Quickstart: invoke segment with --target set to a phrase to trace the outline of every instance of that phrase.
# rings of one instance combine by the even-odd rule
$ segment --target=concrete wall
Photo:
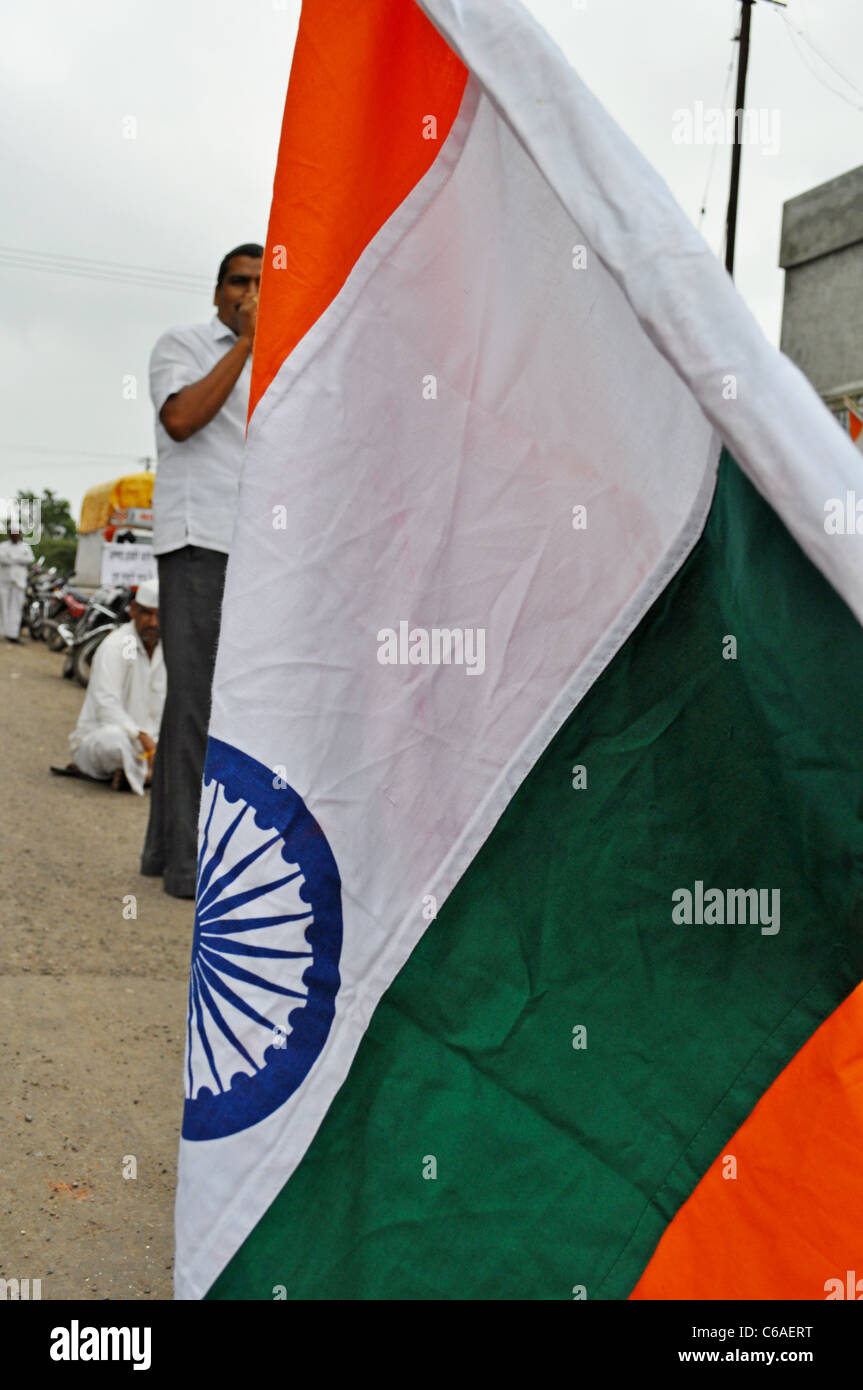
[[[795,361],[823,395],[829,396],[847,388],[855,398],[863,392],[863,165],[787,202],[784,207],[780,256],[780,264],[786,271],[781,343],[782,350]]]

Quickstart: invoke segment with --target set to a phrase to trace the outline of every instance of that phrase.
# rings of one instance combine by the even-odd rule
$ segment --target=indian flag
[[[824,1299],[859,1266],[863,1197],[856,1175],[863,1132],[863,776],[859,717],[863,674],[863,541],[823,525],[831,500],[863,488],[859,455],[794,366],[767,343],[724,271],[653,172],[518,0],[305,0],[290,79],[266,251],[246,458],[224,604],[203,795],[177,1216],[177,1296],[225,1299],[586,1299],[731,1297]]]

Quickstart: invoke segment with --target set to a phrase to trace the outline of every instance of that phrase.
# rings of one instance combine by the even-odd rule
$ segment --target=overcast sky
[[[51,487],[71,500],[76,517],[86,487],[132,469],[155,450],[146,368],[155,337],[170,325],[209,319],[215,271],[223,251],[244,240],[264,241],[281,118],[299,12],[298,0],[71,0],[22,5],[5,0],[0,86],[4,213],[0,263],[5,311],[0,326],[3,408],[0,426],[0,498],[22,487]],[[863,84],[863,5],[860,0],[794,0],[782,13],[763,0],[755,6],[747,105],[764,110],[773,153],[745,148],[737,253],[737,284],[770,339],[778,343],[784,281],[777,264],[783,200],[859,165],[863,156],[863,94],[846,79]],[[569,60],[668,183],[684,210],[697,223],[711,161],[713,170],[703,231],[716,253],[721,250],[730,150],[674,142],[674,111],[721,105],[740,7],[736,0],[529,0],[529,6],[562,47]],[[45,255],[147,268],[185,277],[190,290],[88,278],[73,261],[62,274],[23,266],[12,249],[31,263]],[[128,377],[137,378],[137,400],[125,399],[129,394]],[[733,78],[724,104],[733,105]]]

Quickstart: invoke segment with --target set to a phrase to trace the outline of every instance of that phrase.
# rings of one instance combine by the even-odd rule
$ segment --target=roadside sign
[[[116,545],[108,544],[103,546],[101,564],[101,583],[124,586],[135,586],[147,580],[157,578],[157,563],[151,545],[134,545],[121,543]]]

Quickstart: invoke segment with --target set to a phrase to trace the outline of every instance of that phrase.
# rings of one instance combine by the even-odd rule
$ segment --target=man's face
[[[16,531],[9,531],[9,538],[13,544],[17,544],[21,542],[21,533]]]
[[[236,256],[231,258],[221,284],[215,291],[214,302],[218,310],[218,317],[239,335],[241,326],[239,321],[238,312],[239,304],[251,293],[258,294],[260,287],[262,259],[245,256]]]
[[[148,651],[152,650],[158,642],[159,638],[158,608],[143,607],[133,600],[130,606],[131,616],[142,642]]]

